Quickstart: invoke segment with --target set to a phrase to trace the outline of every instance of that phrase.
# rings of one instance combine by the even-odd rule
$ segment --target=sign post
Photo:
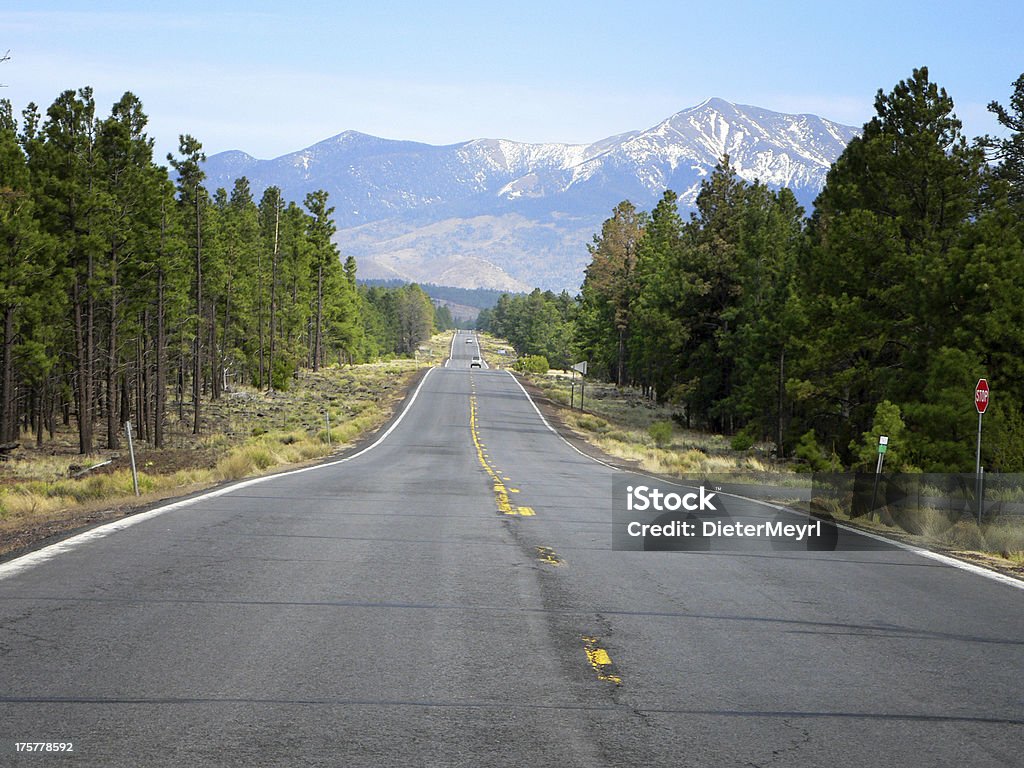
[[[889,439],[887,435],[879,435],[877,467],[874,482],[871,508],[872,512],[875,508],[879,480],[883,465],[885,453],[886,453]]]
[[[978,414],[978,427],[976,451],[976,495],[978,507],[978,522],[981,523],[983,502],[982,497],[981,453],[982,419],[990,401],[990,391],[988,381],[984,378],[980,378],[976,386],[975,393],[975,403]]]
[[[588,365],[588,361],[582,361],[572,366],[573,373],[573,377],[575,380],[575,373],[578,372],[581,374],[580,389],[581,393],[580,404],[580,410],[583,411],[584,381],[583,377],[587,374]]]

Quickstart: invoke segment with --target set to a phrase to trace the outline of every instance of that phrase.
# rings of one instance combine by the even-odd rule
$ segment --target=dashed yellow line
[[[606,650],[598,646],[599,639],[595,637],[583,636],[584,650],[588,661],[597,674],[599,680],[621,685],[621,677],[613,673],[613,663]]]
[[[472,437],[479,461],[481,465],[491,478],[496,499],[497,508],[500,513],[508,515],[535,516],[535,511],[529,507],[521,507],[513,505],[509,498],[509,493],[519,493],[519,489],[510,489],[504,483],[508,478],[502,476],[500,472],[490,463],[488,454],[484,450],[484,445],[480,439],[477,427],[477,401],[475,395],[470,395],[470,423]]]

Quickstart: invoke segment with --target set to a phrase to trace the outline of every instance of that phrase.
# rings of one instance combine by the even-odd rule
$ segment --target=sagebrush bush
[[[516,370],[524,372],[539,374],[546,374],[550,367],[546,357],[539,355],[530,355],[518,359],[515,364]]]
[[[664,448],[671,444],[673,427],[671,421],[658,421],[651,424],[648,428],[648,433],[655,443],[659,448]]]

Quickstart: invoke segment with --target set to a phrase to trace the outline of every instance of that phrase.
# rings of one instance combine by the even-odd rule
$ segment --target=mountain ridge
[[[676,191],[682,211],[692,208],[702,181],[725,153],[741,178],[760,181],[773,188],[790,187],[807,210],[822,187],[828,168],[859,130],[810,114],[788,114],[714,98],[680,111],[645,130],[628,131],[587,144],[517,142],[509,139],[480,138],[444,145],[378,137],[350,130],[272,160],[260,160],[238,149],[211,155],[204,166],[211,187],[230,187],[235,178],[245,174],[256,197],[270,184],[280,187],[285,197],[301,202],[307,192],[325,188],[334,207],[341,252],[357,257],[362,277],[395,277],[437,283],[441,274],[455,286],[521,289],[532,286],[576,290],[589,257],[586,245],[617,203],[628,198],[639,208],[650,210],[667,187]]]

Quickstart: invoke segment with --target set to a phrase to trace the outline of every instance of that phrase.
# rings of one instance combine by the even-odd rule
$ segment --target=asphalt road
[[[67,542],[61,549],[0,565],[0,765],[569,766],[1008,766],[1024,761],[1024,591],[902,550],[837,553],[612,552],[610,530],[613,470],[580,454],[548,428],[511,374],[467,368],[477,343],[458,338],[448,367],[432,369],[386,439],[348,461],[254,483]],[[17,753],[18,742],[71,742],[73,754]]]

